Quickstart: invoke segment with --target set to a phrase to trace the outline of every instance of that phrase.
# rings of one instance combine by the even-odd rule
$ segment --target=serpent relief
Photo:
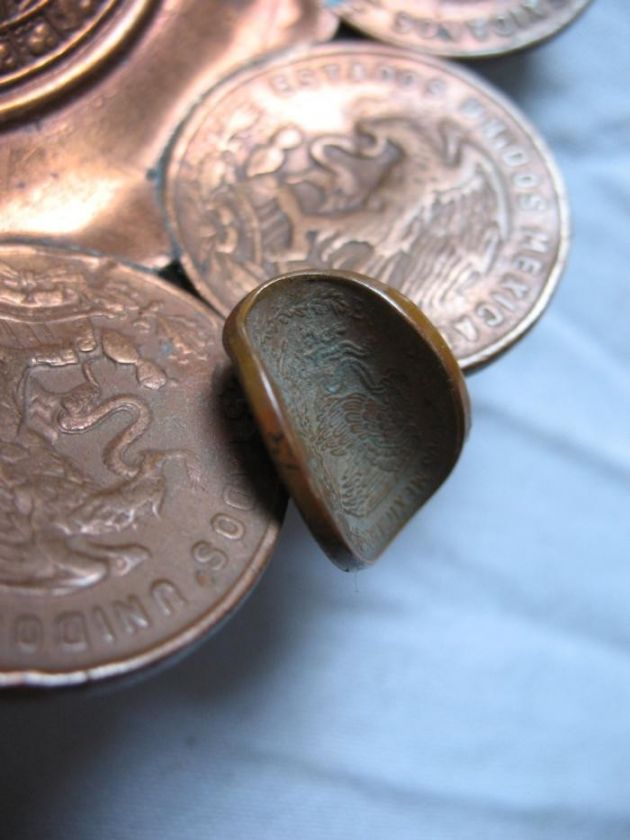
[[[56,325],[40,318],[3,321],[0,325],[0,373],[2,396],[0,400],[0,589],[45,594],[64,594],[95,585],[111,576],[123,576],[151,557],[148,548],[136,542],[118,542],[125,533],[148,516],[158,517],[168,488],[163,470],[170,461],[182,462],[192,483],[198,480],[198,468],[193,454],[187,450],[141,448],[141,442],[153,423],[150,405],[137,393],[105,394],[97,374],[106,364],[133,369],[140,390],[156,391],[166,386],[170,377],[155,361],[144,357],[129,337],[115,327],[96,327],[90,317],[67,318],[66,313]],[[68,279],[51,277],[47,294],[46,284],[25,274],[18,294],[20,278],[5,268],[0,302],[27,311],[46,301],[66,310],[69,299],[75,307],[79,296]],[[66,437],[89,435],[98,428],[107,437],[100,458],[111,480],[97,481],[57,445]],[[53,373],[62,370],[75,373],[78,383],[59,391],[49,386]],[[123,428],[112,422],[116,417],[125,417]],[[110,292],[109,310],[116,311]],[[165,323],[163,313],[153,312],[158,317]]]
[[[150,271],[102,256],[19,241],[0,243],[0,686],[74,684],[119,675],[166,658],[222,623],[261,577],[277,535],[286,499],[256,435],[220,340],[223,321],[210,308]]]

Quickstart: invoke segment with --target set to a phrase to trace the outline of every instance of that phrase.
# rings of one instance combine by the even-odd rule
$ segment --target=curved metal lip
[[[508,351],[531,329],[545,311],[555,292],[566,267],[571,238],[571,222],[568,198],[564,182],[550,150],[538,131],[517,105],[497,88],[464,65],[433,55],[394,45],[368,42],[370,55],[407,59],[437,68],[475,87],[494,99],[507,115],[518,122],[540,156],[556,194],[559,224],[558,247],[555,262],[539,297],[528,314],[503,335],[482,349],[457,360],[463,371],[468,373],[482,368]],[[226,306],[201,274],[185,247],[176,206],[174,185],[177,179],[177,172],[185,157],[185,151],[193,136],[199,129],[204,113],[200,106],[208,100],[220,99],[237,87],[274,67],[280,68],[289,62],[298,59],[309,59],[316,56],[355,55],[365,52],[366,42],[341,40],[330,43],[316,45],[315,49],[302,46],[281,49],[238,68],[210,87],[204,96],[192,106],[188,114],[175,131],[162,157],[161,166],[160,198],[165,218],[165,224],[172,241],[172,250],[179,258],[187,274],[200,295],[225,317],[229,314]]]
[[[159,644],[151,646],[145,650],[119,660],[111,659],[91,667],[64,670],[58,669],[29,668],[0,671],[0,689],[75,687],[129,675],[152,666],[158,666],[173,655],[191,652],[194,646],[218,631],[251,593],[261,578],[271,558],[271,550],[277,540],[286,507],[286,497],[280,485],[274,499],[269,503],[270,521],[246,570],[215,606],[184,629]],[[58,257],[72,257],[110,264],[118,264],[144,275],[148,281],[192,305],[205,316],[221,318],[204,303],[190,294],[163,280],[153,271],[133,263],[113,259],[100,253],[45,244],[37,239],[19,238],[0,238],[0,255],[5,246],[46,252]]]
[[[376,558],[370,561],[360,560],[346,548],[347,542],[337,525],[328,506],[320,499],[308,469],[300,469],[293,464],[307,464],[308,457],[305,447],[294,432],[278,389],[267,373],[265,367],[254,359],[249,351],[246,324],[249,313],[261,298],[272,293],[277,284],[293,280],[331,280],[344,286],[367,288],[398,314],[433,350],[446,370],[452,389],[452,403],[458,415],[458,437],[447,476],[459,457],[470,427],[470,400],[462,372],[452,352],[439,332],[420,310],[402,294],[373,279],[355,272],[331,270],[300,270],[279,275],[259,286],[243,299],[232,312],[224,325],[223,338],[226,349],[235,362],[239,377],[272,459],[297,506],[314,535],[332,562],[345,572],[372,565]],[[390,543],[395,537],[402,527],[391,534]]]

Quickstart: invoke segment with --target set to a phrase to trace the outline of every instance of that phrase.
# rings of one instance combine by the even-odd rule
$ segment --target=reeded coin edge
[[[317,45],[316,50],[302,46],[282,49],[240,66],[211,87],[192,107],[173,134],[163,153],[159,167],[158,193],[173,251],[200,295],[223,317],[228,317],[229,311],[199,271],[182,243],[183,239],[177,213],[175,195],[178,172],[185,159],[187,149],[192,139],[202,125],[208,109],[204,107],[214,99],[219,101],[248,79],[252,79],[275,67],[282,67],[296,60],[339,54],[343,57],[350,53],[362,55],[366,47],[365,42],[349,41],[337,41],[333,43]],[[541,163],[547,170],[556,197],[558,213],[558,249],[555,263],[534,306],[511,330],[480,350],[458,359],[458,364],[464,372],[471,372],[486,366],[512,347],[536,323],[547,307],[565,270],[571,238],[570,213],[565,185],[550,149],[538,131],[517,105],[510,101],[506,95],[472,70],[444,59],[405,48],[379,43],[368,43],[369,52],[394,59],[399,58],[427,64],[476,88],[489,97],[517,123],[540,156]]]
[[[254,589],[267,567],[282,524],[287,503],[286,495],[280,485],[274,498],[269,505],[270,522],[245,571],[209,612],[160,644],[149,646],[145,651],[120,659],[113,658],[93,667],[67,670],[25,669],[0,670],[0,688],[38,688],[73,687],[126,675],[160,663],[177,653],[193,652],[191,646],[213,635],[237,611]],[[51,245],[23,237],[15,238],[0,238],[0,255],[7,247],[12,254],[18,249],[49,253],[52,258],[77,258],[98,264],[102,267],[119,266],[138,272],[157,287],[192,305],[203,316],[220,317],[203,302],[175,286],[163,280],[153,271],[132,262],[117,260],[97,252]]]
[[[273,278],[252,291],[234,309],[225,323],[223,334],[225,348],[233,361],[240,381],[273,462],[308,526],[331,561],[344,571],[357,570],[372,565],[374,561],[363,561],[346,548],[347,542],[337,526],[329,509],[319,496],[309,474],[298,466],[309,461],[304,447],[288,422],[279,390],[269,377],[264,366],[258,363],[250,352],[246,325],[249,314],[260,298],[270,294],[277,283],[289,280],[333,280],[344,286],[368,288],[403,319],[436,354],[446,371],[451,388],[451,399],[458,418],[458,438],[454,454],[443,481],[448,477],[458,459],[470,426],[470,401],[462,372],[452,352],[438,331],[420,310],[402,294],[373,279],[355,272],[328,270],[306,270],[286,273]],[[390,543],[403,527],[403,522],[391,535]]]

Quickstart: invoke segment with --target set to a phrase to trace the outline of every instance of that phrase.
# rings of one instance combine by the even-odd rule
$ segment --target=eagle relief
[[[353,270],[371,276],[402,291],[430,315],[454,298],[467,295],[494,267],[510,232],[510,210],[502,177],[489,155],[454,120],[429,112],[422,118],[398,111],[382,101],[363,98],[349,104],[348,123],[353,127],[349,133],[308,133],[297,124],[271,125],[269,117],[250,106],[235,112],[228,121],[220,144],[223,151],[218,166],[216,150],[200,161],[192,193],[201,222],[196,259],[207,276],[219,276],[237,298],[274,274],[307,267]]]
[[[151,552],[138,538],[138,525],[151,517],[159,517],[167,492],[166,464],[179,461],[192,484],[198,479],[195,456],[186,449],[157,448],[145,442],[153,427],[151,396],[175,384],[192,359],[204,358],[208,338],[193,320],[166,311],[161,302],[148,303],[120,278],[105,278],[101,284],[65,267],[36,273],[0,262],[0,590],[38,595],[63,595],[92,587],[109,578],[124,575],[150,558]],[[149,339],[163,350],[158,361],[142,348],[151,345]]]

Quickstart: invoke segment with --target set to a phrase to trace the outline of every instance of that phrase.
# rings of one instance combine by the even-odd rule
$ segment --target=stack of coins
[[[208,15],[206,0],[109,0],[88,4],[51,1],[9,3],[0,22],[0,128],[4,161],[0,221],[0,352],[2,431],[0,435],[0,685],[69,685],[121,674],[156,662],[196,641],[226,618],[255,584],[272,552],[289,490],[325,551],[343,570],[369,565],[453,469],[470,423],[463,373],[491,362],[525,333],[546,308],[567,257],[569,219],[561,181],[543,141],[513,106],[470,71],[436,58],[492,55],[527,46],[566,25],[588,3],[502,0],[316,3],[297,0],[216,1],[216,14]],[[338,26],[334,12],[384,44],[356,36],[327,43]],[[208,306],[180,288],[190,280]]]

